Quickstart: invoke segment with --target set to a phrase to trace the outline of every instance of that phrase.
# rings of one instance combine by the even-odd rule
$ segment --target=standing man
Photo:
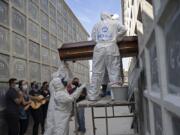
[[[117,45],[117,37],[123,37],[123,36],[126,32],[126,28],[122,25],[118,19],[112,19],[113,15],[112,15],[108,13],[102,13],[101,16],[101,21],[97,23],[94,27],[92,31],[92,39],[97,43],[94,49],[93,56],[92,78],[91,88],[88,92],[88,96],[89,100],[98,100],[100,92],[100,88],[105,71],[107,68],[109,78],[111,85],[116,85],[122,83],[120,78],[120,56],[119,49]]]
[[[19,108],[21,103],[23,99],[22,95],[21,97],[20,95],[17,90],[18,90],[18,84],[17,79],[13,78],[12,77],[9,81],[9,89],[6,94],[6,118],[8,126],[8,135],[18,135],[19,133]]]
[[[77,117],[78,126],[79,126],[78,130],[80,135],[84,135],[86,131],[85,122],[85,118],[84,114],[85,110],[84,107],[78,107],[77,110],[78,110]],[[87,91],[86,87],[85,89],[84,87],[79,97],[76,101],[77,103],[81,101],[86,99]],[[74,90],[75,92],[77,88],[81,86],[79,78],[75,77],[75,79],[74,77],[72,83],[75,87]]]

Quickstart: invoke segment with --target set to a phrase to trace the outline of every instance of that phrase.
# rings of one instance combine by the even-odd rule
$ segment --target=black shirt
[[[18,92],[13,88],[9,88],[9,89],[6,94],[6,110],[8,114],[12,114],[13,116],[13,114],[18,116],[19,110],[19,106],[15,101],[16,98],[17,100],[18,96]]]

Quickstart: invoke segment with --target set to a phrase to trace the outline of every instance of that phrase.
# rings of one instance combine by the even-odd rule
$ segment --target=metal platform
[[[132,106],[136,104],[133,102],[124,101],[116,100],[111,100],[111,98],[110,97],[106,97],[104,98],[103,98],[97,101],[91,101],[85,100],[80,102],[76,104],[75,102],[74,105],[74,113],[76,117],[77,115],[77,107],[82,107],[86,108],[87,107],[91,108],[92,115],[93,133],[95,135],[96,135],[95,119],[104,119],[106,120],[105,124],[106,122],[106,135],[109,135],[108,123],[108,119],[113,118],[131,117],[135,117],[135,112],[126,114],[116,115],[115,114],[114,107],[117,106]],[[98,108],[99,107],[103,107],[105,110],[105,116],[95,116],[94,112],[94,108]],[[78,135],[77,119],[75,116],[75,130],[76,135]],[[112,115],[110,116],[108,116],[107,109],[108,107],[112,107]]]

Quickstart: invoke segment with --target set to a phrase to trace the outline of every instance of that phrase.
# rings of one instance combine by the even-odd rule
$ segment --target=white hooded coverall
[[[84,85],[80,86],[82,87],[77,88],[75,92],[70,95],[69,94],[66,89],[63,85],[61,81],[61,78],[63,74],[60,71],[62,70],[59,70],[53,74],[53,78],[51,82],[50,83],[50,87],[49,85],[51,95],[49,104],[46,122],[46,129],[44,135],[68,135],[69,133],[69,121],[71,114],[72,109],[72,105],[73,101],[79,97],[82,91],[82,89],[86,86]]]
[[[105,70],[107,70],[109,79],[111,84],[112,84],[120,82],[120,56],[119,49],[117,45],[117,37],[123,37],[123,36],[126,32],[126,30],[124,26],[118,21],[120,20],[113,20],[110,14],[106,13],[102,13],[101,16],[101,21],[97,23],[94,27],[92,31],[92,39],[97,43],[94,49],[93,56],[92,74],[90,91],[89,89],[88,92],[88,98],[91,100],[96,100],[98,97],[100,93],[100,87],[103,82],[103,77],[105,73]]]

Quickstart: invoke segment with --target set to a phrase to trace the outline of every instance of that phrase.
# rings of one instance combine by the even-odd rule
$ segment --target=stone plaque
[[[154,122],[155,128],[155,135],[163,135],[162,119],[162,112],[160,106],[156,104],[153,105],[154,113],[154,120],[155,124]]]
[[[63,38],[63,29],[62,28],[58,26],[57,28],[58,30],[58,38],[62,40]]]
[[[26,33],[26,17],[22,14],[16,10],[14,8],[12,11],[12,28],[18,31],[19,32],[20,32],[25,35]]]
[[[58,58],[59,60],[58,53],[54,52],[53,52],[51,54],[51,62],[53,66],[58,66],[58,60],[59,62]]]
[[[50,36],[50,47],[53,49],[57,50],[57,38],[51,35]]]
[[[43,12],[41,10],[41,24],[44,28],[48,30],[49,24],[49,19],[47,15]]]
[[[16,56],[20,56],[25,57],[27,56],[26,53],[27,55],[26,50],[26,39],[22,36],[19,35],[15,33],[13,33],[12,36],[13,50],[13,51]]]
[[[62,21],[62,17],[60,13],[58,11],[57,14],[57,22],[60,27],[62,25],[60,24]]]
[[[172,19],[174,20],[169,27],[166,36],[166,56],[167,60],[168,78],[168,83],[169,91],[172,95],[173,94],[180,96],[180,40],[179,36],[180,32],[179,30],[180,18],[180,11],[179,14],[178,12],[179,16],[176,16],[176,19]]]
[[[14,5],[20,9],[24,11],[25,11],[26,7],[26,0],[11,0]]]
[[[8,4],[4,3],[6,2],[0,1],[0,23],[5,25],[9,25],[9,17],[8,14],[9,16],[8,8]]]
[[[41,54],[42,62],[48,64],[49,64],[49,60],[50,54],[49,53],[49,49],[42,47],[41,50]]]
[[[9,79],[9,57],[5,55],[0,54],[0,80],[5,79]]]
[[[39,82],[40,80],[40,74],[41,76],[40,69],[40,65],[37,63],[30,62],[30,68],[29,66],[30,70],[30,79],[31,81],[35,81]]]
[[[53,5],[56,6],[57,1],[55,0],[50,0]]]
[[[26,62],[26,61],[18,59],[14,59],[14,63],[13,74],[16,78],[21,80],[22,79],[26,79],[26,74],[27,72],[26,67],[27,69]]]
[[[50,70],[49,66],[42,65],[42,81],[50,81]]]
[[[150,65],[151,69],[151,78],[152,90],[154,91],[158,91],[159,89],[158,90],[159,86],[158,69],[157,56],[157,51],[156,49],[155,42],[154,40],[150,42],[151,44],[149,48]]]
[[[29,55],[31,60],[34,60],[39,61],[40,59],[40,48],[39,44],[35,43],[36,42],[29,41]]]
[[[56,9],[51,3],[49,9],[50,7],[50,14],[49,14],[52,19],[56,20]]]
[[[29,32],[28,30],[29,35],[33,38],[31,39],[36,39],[34,40],[39,41],[40,30],[38,25],[35,23],[29,20]]]
[[[46,46],[49,46],[49,36],[48,32],[43,29],[41,29],[41,43]]]
[[[28,7],[29,14],[32,19],[33,17],[33,19],[38,21],[39,19],[39,10],[37,5],[32,2],[32,0],[29,0]]]
[[[50,32],[55,35],[57,34],[56,23],[50,19]]]
[[[9,52],[10,45],[9,44],[9,31],[6,29],[2,27],[0,27],[0,51],[4,51]]]
[[[57,10],[60,12],[62,12],[62,1],[61,0],[57,0]]]
[[[45,12],[48,13],[48,0],[40,0],[41,9]]]

